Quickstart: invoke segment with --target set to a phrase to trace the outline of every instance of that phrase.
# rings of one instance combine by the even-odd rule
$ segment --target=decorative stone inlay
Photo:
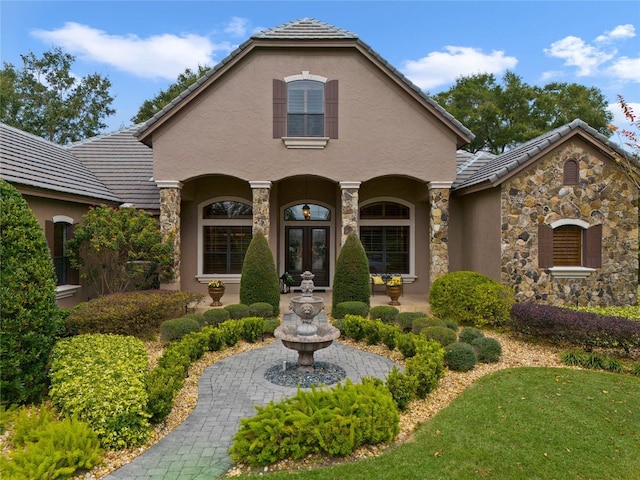
[[[430,232],[430,283],[432,284],[439,277],[447,273],[449,269],[448,237],[449,221],[449,214],[450,182],[443,182],[433,183],[429,184],[430,212],[430,220],[429,224]]]
[[[252,232],[254,235],[259,232],[263,233],[266,238],[269,239],[270,221],[270,208],[269,203],[271,183],[270,181],[249,181],[252,190],[253,198],[253,217]]]
[[[622,170],[611,161],[601,159],[575,143],[569,143],[504,183],[501,188],[502,225],[501,244],[502,265],[501,282],[513,286],[518,301],[532,300],[553,305],[632,305],[637,301],[638,243],[638,189]],[[602,267],[580,278],[561,278],[566,275],[553,275],[553,270],[538,269],[538,224],[559,225],[566,219],[578,220],[589,225],[602,224]],[[563,163],[571,157],[579,162],[579,183],[575,185],[563,185]]]
[[[341,203],[342,213],[341,218],[342,222],[341,229],[341,245],[344,245],[347,237],[352,233],[359,235],[358,226],[359,193],[358,193],[361,182],[340,182],[341,192]]]
[[[180,214],[181,192],[182,184],[179,182],[157,182],[159,188],[160,198],[160,228],[163,241],[173,241],[174,250],[173,279],[171,283],[174,288],[180,289],[181,278],[180,274],[181,264],[181,247]]]

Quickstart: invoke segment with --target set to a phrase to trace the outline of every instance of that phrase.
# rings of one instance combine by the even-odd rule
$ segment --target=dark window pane
[[[360,238],[368,258],[371,273],[409,273],[409,232],[410,230],[408,226],[364,226],[360,228]]]
[[[215,202],[203,208],[203,219],[230,218],[243,219],[241,218],[252,219],[252,206],[245,203],[234,201],[223,201],[219,202]]]
[[[54,226],[53,257],[54,267],[56,275],[56,285],[64,285],[68,283],[70,264],[66,249],[66,243],[69,238],[69,232],[71,225],[64,222],[56,222]]]
[[[408,207],[394,202],[379,202],[364,206],[360,210],[360,219],[409,219],[410,217]]]
[[[203,274],[232,274],[241,273],[243,263],[245,254],[252,237],[252,226],[205,226],[203,232]]]

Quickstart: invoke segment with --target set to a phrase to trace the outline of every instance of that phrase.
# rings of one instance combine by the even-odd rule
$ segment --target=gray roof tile
[[[337,39],[358,39],[356,34],[323,22],[307,17],[296,20],[268,29],[259,32],[253,35],[252,38],[267,39]]]
[[[83,196],[102,201],[108,201],[120,203],[120,199],[113,193],[84,165],[64,147],[0,122],[0,176],[11,183],[40,188],[57,192]]]

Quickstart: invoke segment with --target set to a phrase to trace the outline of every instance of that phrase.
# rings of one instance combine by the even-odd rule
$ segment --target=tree
[[[96,291],[101,295],[148,288],[154,285],[157,275],[163,280],[170,280],[173,261],[173,248],[171,242],[163,243],[161,234],[157,221],[147,212],[133,208],[111,208],[104,205],[90,209],[83,217],[83,224],[75,229],[74,236],[67,244],[72,267],[81,268],[81,274]]]
[[[134,123],[141,123],[146,121],[152,117],[193,84],[201,77],[209,71],[210,67],[199,65],[196,73],[187,67],[184,73],[179,75],[176,82],[172,84],[165,90],[161,90],[155,97],[150,100],[146,100],[139,109],[137,114],[130,120]]]
[[[365,304],[370,305],[370,288],[369,265],[366,253],[359,238],[353,233],[348,235],[337,259],[336,263],[332,294],[332,316],[336,317],[336,308],[339,303],[350,301],[364,302]]]
[[[273,308],[273,314],[278,316],[280,309],[280,298],[279,281],[273,256],[268,244],[266,237],[262,233],[258,232],[253,237],[247,249],[244,260],[241,277],[240,292],[239,298],[242,304],[249,305],[260,302],[269,303]]]
[[[56,276],[44,233],[24,199],[16,189],[4,180],[0,179],[0,362],[0,399],[2,404],[38,402],[46,390],[47,367],[50,353],[56,340],[63,331],[63,322],[56,305]]]
[[[102,120],[116,112],[110,106],[114,100],[109,91],[111,84],[110,80],[96,73],[80,78],[76,77],[71,70],[75,57],[56,47],[37,58],[32,52],[21,56],[23,63],[22,69],[17,69],[12,64],[4,62],[0,75],[0,120],[12,126],[60,144],[65,144],[96,135],[107,126]]]
[[[529,86],[518,76],[512,72],[506,72],[500,85],[493,74],[480,74],[459,78],[454,86],[447,91],[434,95],[433,98],[474,133],[477,137],[464,148],[472,152],[483,150],[498,154],[562,125],[569,123],[576,118],[580,118],[605,135],[610,135],[607,126],[612,118],[603,95],[597,88],[588,88],[577,84],[553,83],[542,88]]]

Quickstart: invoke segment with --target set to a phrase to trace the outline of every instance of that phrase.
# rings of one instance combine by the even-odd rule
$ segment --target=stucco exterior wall
[[[503,183],[501,197],[503,215],[502,236],[502,282],[513,285],[519,301],[533,300],[554,305],[631,305],[636,303],[638,279],[638,190],[620,168],[582,140],[574,139],[552,151],[529,168]],[[550,224],[555,221],[568,218],[585,221],[590,225],[603,224],[602,266],[584,279],[553,279],[548,270],[538,268],[538,248],[537,229],[539,223]],[[563,162],[571,157],[579,161],[579,185],[571,186],[563,185]]]
[[[337,50],[314,49],[278,50],[256,49],[229,70],[153,134],[155,180],[183,180],[213,173],[220,173],[246,180],[278,180],[296,175],[310,174],[337,181],[365,181],[378,176],[401,173],[423,180],[453,181],[455,176],[455,160],[456,142],[454,135],[413,98],[369,61],[353,49]],[[287,149],[281,139],[273,137],[273,80],[306,71],[339,81],[339,139],[330,139],[325,149]]]

